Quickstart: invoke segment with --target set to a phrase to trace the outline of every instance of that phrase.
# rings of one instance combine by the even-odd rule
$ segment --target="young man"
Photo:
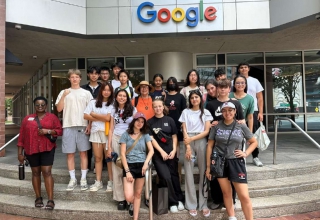
[[[81,86],[81,88],[82,88],[90,92],[94,99],[95,98],[96,98],[99,92],[100,86],[100,82],[99,84],[98,80],[100,76],[100,73],[98,68],[93,66],[94,67],[89,67],[87,70],[87,75],[89,78],[89,83]],[[88,170],[91,170],[92,152],[92,147],[88,150],[87,154],[88,160]]]
[[[81,76],[80,70],[70,69],[68,73],[68,79],[70,80],[71,86],[70,88],[61,91],[59,94],[55,104],[57,108],[58,112],[63,111],[63,125],[62,148],[62,152],[67,154],[67,163],[70,176],[70,180],[68,186],[66,190],[71,192],[77,185],[77,181],[75,177],[75,164],[74,157],[77,148],[80,153],[81,169],[81,178],[80,182],[81,190],[87,190],[88,188],[86,179],[88,162],[87,156],[87,152],[90,148],[89,137],[88,135],[90,132],[87,120],[84,120],[83,113],[89,101],[93,98],[90,92],[81,88],[80,86]]]
[[[223,69],[219,68],[215,71],[214,75],[216,80],[218,81],[223,79],[227,79],[227,75]]]
[[[109,82],[110,74],[110,69],[107,67],[101,67],[100,70],[100,76],[101,80],[100,81],[101,83],[105,83]]]
[[[260,127],[260,123],[258,123],[263,121],[263,95],[262,91],[264,90],[262,86],[259,81],[255,78],[249,76],[249,74],[250,68],[249,63],[245,62],[238,64],[238,72],[242,75],[246,77],[247,81],[247,93],[253,97],[254,99],[253,129],[253,133],[255,133],[258,128]],[[254,148],[256,149],[252,152],[253,162],[256,166],[261,167],[263,166],[263,164],[258,157],[259,153],[259,148]]]
[[[231,88],[231,84],[230,80],[226,79],[222,79],[224,80],[219,80],[217,83],[217,94],[220,94],[217,98],[213,100],[208,102],[205,109],[209,110],[213,118],[212,126],[213,126],[217,125],[220,120],[222,120],[222,116],[221,107],[225,102],[232,102],[236,107],[236,120],[240,121],[241,123],[245,123],[243,112],[241,105],[241,103],[236,100],[230,99],[229,97],[229,93]],[[213,202],[209,207],[209,208],[213,209],[217,209],[221,207],[223,203],[223,196],[219,183],[215,177],[211,182],[210,180],[211,195]],[[232,184],[231,184],[233,191],[232,189],[233,195],[233,200],[235,204],[235,202],[236,192]]]
[[[115,90],[117,88],[120,87],[121,83],[120,83],[118,75],[119,75],[120,70],[124,69],[123,68],[123,64],[121,62],[117,62],[117,63],[112,64],[111,68],[114,74],[114,78],[111,82],[112,85]],[[130,80],[129,81],[129,87],[132,87],[132,84]]]

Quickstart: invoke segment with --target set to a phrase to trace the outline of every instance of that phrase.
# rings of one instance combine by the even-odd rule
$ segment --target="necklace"
[[[147,106],[145,103],[142,97],[140,98],[142,99],[144,106],[145,104],[145,110],[148,110],[148,105],[149,99],[148,98],[150,97],[147,97],[148,101],[147,99]]]

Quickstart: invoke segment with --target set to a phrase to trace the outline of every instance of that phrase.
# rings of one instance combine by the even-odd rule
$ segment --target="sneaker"
[[[170,208],[170,212],[173,213],[177,213],[179,211],[177,206],[171,206]]]
[[[112,192],[113,190],[113,181],[108,181],[106,192]]]
[[[209,208],[212,210],[219,209],[221,206],[221,204],[220,204],[213,203],[209,205]]]
[[[127,203],[125,200],[118,203],[118,210],[125,210],[126,209],[126,205]]]
[[[179,200],[178,206],[178,210],[181,211],[185,209],[185,208],[182,202],[180,201]]]
[[[88,189],[87,180],[85,179],[81,179],[80,184],[80,190],[83,191],[87,190]]]
[[[133,205],[132,202],[129,206],[129,211],[128,212],[130,217],[133,217]]]
[[[228,220],[237,220],[237,218],[233,216],[234,217],[229,217]]]
[[[98,191],[98,190],[103,188],[103,184],[102,181],[98,181],[96,179],[94,184],[90,186],[90,191],[94,192]]]
[[[77,180],[75,179],[70,179],[69,183],[67,187],[66,191],[73,191],[77,185]]]
[[[263,165],[263,164],[259,159],[258,157],[254,158],[253,159],[253,164],[254,164],[259,167],[262,167]]]

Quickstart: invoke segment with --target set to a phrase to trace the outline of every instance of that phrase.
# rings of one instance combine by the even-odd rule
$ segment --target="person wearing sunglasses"
[[[45,209],[52,210],[54,209],[55,205],[53,198],[53,193],[54,183],[51,172],[54,159],[55,149],[57,146],[55,142],[51,142],[47,136],[49,135],[54,136],[62,136],[62,127],[60,121],[56,115],[46,112],[48,100],[44,97],[40,96],[33,99],[35,113],[29,115],[24,118],[21,124],[17,147],[18,145],[18,159],[21,165],[26,157],[29,162],[32,172],[32,184],[36,196],[35,207],[40,208],[44,206],[43,199],[41,195],[41,172],[44,179],[48,200]],[[41,127],[40,129],[38,123],[40,123]]]

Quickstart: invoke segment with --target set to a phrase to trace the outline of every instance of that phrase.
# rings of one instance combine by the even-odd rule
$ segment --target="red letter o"
[[[164,23],[169,21],[171,17],[170,16],[170,12],[167,8],[163,8],[159,10],[158,13],[158,19],[159,21]],[[164,19],[162,16],[163,13],[167,14],[166,15],[166,16]]]

